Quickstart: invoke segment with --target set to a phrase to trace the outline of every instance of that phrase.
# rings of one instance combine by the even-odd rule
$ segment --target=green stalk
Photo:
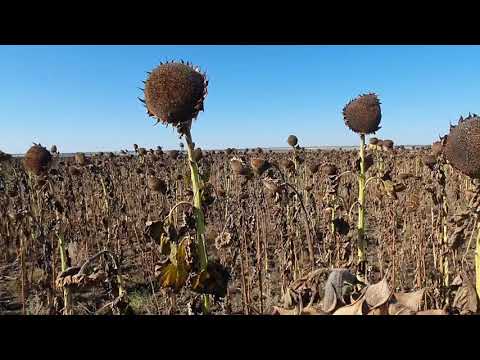
[[[476,291],[479,298],[480,298],[480,222],[477,227],[478,227],[478,231],[476,241],[475,259],[476,279]]]
[[[194,159],[193,156],[194,147],[191,135],[190,128],[185,133],[185,138],[187,145],[187,151],[191,175],[192,188],[194,195],[194,213],[196,221],[196,240],[197,250],[200,261],[200,271],[207,271],[208,259],[205,241],[205,220],[202,206],[200,176],[199,177],[198,165]],[[208,300],[208,295],[203,295],[203,301],[204,311],[208,312],[209,305]]]
[[[446,202],[446,198],[447,197],[443,196],[443,212],[442,221],[443,225],[442,230],[442,239],[443,244],[442,249],[443,253],[442,258],[443,256],[443,266],[442,270],[444,279],[444,286],[447,287],[449,286],[449,273],[448,250],[448,240],[447,225],[447,221],[446,217],[447,215]]]
[[[63,237],[59,234],[57,234],[60,252],[61,262],[61,266],[62,272],[67,270],[67,256],[65,247],[65,243]],[[65,286],[63,290],[64,296],[64,314],[67,315],[71,315],[73,314],[72,305],[72,299],[70,291],[71,290],[66,287]]]
[[[336,212],[337,206],[335,205],[334,204],[331,213],[331,229],[332,235],[334,238],[335,234],[335,223],[334,223]]]
[[[448,240],[448,234],[447,223],[448,209],[447,198],[446,193],[445,184],[443,181],[441,190],[442,198],[442,208],[441,217],[442,235],[442,239],[441,249],[442,253],[441,258],[441,272],[443,275],[444,288],[448,288],[449,284],[449,266],[448,255],[449,251]],[[442,164],[440,168],[440,173],[445,180],[445,168]]]
[[[360,173],[358,177],[358,182],[359,186],[358,201],[359,205],[357,233],[358,233],[358,244],[357,242],[358,252],[359,272],[362,273],[366,270],[366,266],[367,258],[366,254],[367,246],[365,238],[365,188],[366,188],[365,184],[366,180],[365,173],[365,135],[361,133],[360,137],[361,141],[360,148]]]

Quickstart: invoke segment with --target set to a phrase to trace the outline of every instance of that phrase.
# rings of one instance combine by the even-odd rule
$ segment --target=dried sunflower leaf
[[[382,305],[386,303],[389,299],[392,293],[392,292],[389,288],[386,278],[377,283],[367,287],[365,294],[365,298],[366,302],[370,309],[373,309]]]
[[[325,285],[325,292],[323,300],[323,310],[326,312],[331,312],[335,310],[336,306],[341,305],[345,305],[345,302],[343,298],[344,293],[343,293],[342,289],[345,289],[345,285],[355,285],[358,283],[358,279],[346,269],[333,269],[330,274]]]
[[[355,302],[349,305],[338,308],[333,314],[334,315],[362,315],[366,312],[365,309],[366,300],[364,296],[360,298]]]
[[[415,312],[420,311],[420,309],[425,292],[425,288],[409,293],[400,292],[394,293],[394,297],[397,301],[400,304],[406,307]]]
[[[381,316],[385,315],[389,315],[389,310],[388,312],[389,307],[388,303],[386,303],[374,309],[370,310],[367,314],[368,315],[381,315]]]
[[[285,315],[289,316],[294,315],[328,315],[328,314],[319,309],[312,307],[307,307],[303,309],[302,310],[300,314],[298,313],[298,309],[286,309],[275,306],[272,308],[274,309],[272,315]]]
[[[435,309],[437,310],[430,310],[420,311],[415,314],[417,315],[448,315],[448,314],[445,310],[439,309]]]
[[[466,281],[464,280],[461,287],[457,291],[452,306],[460,311],[460,314],[472,314],[477,313],[478,309],[478,297],[475,289],[469,280]]]
[[[163,233],[163,222],[161,221],[148,221],[146,224],[145,228],[144,233],[152,239],[152,240],[160,242],[161,238],[161,236]]]
[[[401,304],[402,303],[394,302],[388,304],[388,314],[391,315],[416,315],[414,314],[416,313],[406,306]]]

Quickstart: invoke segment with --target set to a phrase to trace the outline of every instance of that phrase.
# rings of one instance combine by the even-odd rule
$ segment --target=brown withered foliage
[[[227,150],[214,152],[199,149],[197,155],[206,225],[205,236],[211,264],[207,272],[200,273],[195,267],[195,223],[189,166],[182,151],[148,151],[137,146],[134,155],[122,153],[111,158],[97,154],[87,156],[84,164],[74,156],[52,155],[42,147],[36,146],[25,159],[10,157],[0,162],[0,207],[4,216],[0,217],[0,313],[23,313],[30,313],[34,298],[43,313],[60,313],[62,292],[65,287],[73,289],[74,313],[94,314],[119,302],[118,272],[134,312],[141,314],[186,314],[199,312],[201,294],[210,294],[212,314],[338,315],[343,314],[380,315],[469,314],[479,313],[474,288],[474,243],[480,199],[477,187],[462,169],[456,170],[457,158],[448,158],[448,141],[461,138],[449,134],[446,147],[411,150],[407,148],[389,152],[367,149],[367,178],[375,177],[367,185],[366,210],[368,249],[367,281],[363,283],[356,278],[357,174],[357,150],[294,150],[303,161],[293,161],[293,152]],[[85,260],[102,250],[109,250],[118,259],[118,270],[102,257],[82,273],[78,273]],[[59,235],[64,239],[68,249],[67,272],[60,272]],[[449,285],[445,288],[439,262],[447,256],[449,262]],[[442,242],[444,224],[449,244]]]

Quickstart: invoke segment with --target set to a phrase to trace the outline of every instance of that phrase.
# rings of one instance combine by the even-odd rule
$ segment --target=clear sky
[[[34,141],[49,147],[56,143],[61,152],[92,151],[113,151],[132,148],[133,142],[150,149],[159,145],[165,148],[178,148],[179,138],[172,129],[156,126],[138,100],[146,73],[163,60],[183,59],[194,63],[207,71],[210,81],[205,110],[194,124],[192,132],[195,142],[202,148],[285,146],[289,134],[297,135],[302,146],[331,145],[353,145],[358,143],[358,137],[343,125],[342,108],[351,99],[364,92],[376,92],[381,99],[383,116],[378,137],[392,139],[399,144],[429,144],[448,130],[450,122],[455,123],[461,114],[480,113],[480,46],[185,46],[0,46],[0,150],[12,153],[24,153]]]

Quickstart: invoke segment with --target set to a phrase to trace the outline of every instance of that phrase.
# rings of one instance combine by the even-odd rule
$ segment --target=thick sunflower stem
[[[365,190],[366,186],[365,165],[365,135],[361,133],[360,137],[361,141],[360,148],[360,173],[358,177],[358,182],[359,186],[358,193],[358,200],[359,206],[357,231],[358,237],[357,249],[358,251],[358,272],[363,275],[366,271],[367,256],[366,255],[367,245],[365,237]]]
[[[448,236],[447,220],[448,212],[448,206],[446,193],[445,174],[445,168],[441,163],[439,170],[439,175],[440,177],[438,181],[441,186],[441,211],[440,215],[441,235],[441,244],[440,249],[441,253],[440,260],[440,271],[442,275],[443,279],[443,285],[446,291],[448,289],[450,280],[449,277],[449,261],[448,257],[449,253]],[[448,297],[447,302],[448,304]]]
[[[331,213],[331,231],[333,238],[335,235],[335,218],[337,206],[335,205],[333,205]]]
[[[476,291],[479,298],[480,298],[480,221],[477,227],[478,231],[476,241],[475,256],[475,260],[476,280]]]
[[[447,221],[447,217],[446,198],[447,197],[443,196],[443,207],[442,212],[443,210],[442,219],[442,248],[443,253],[442,262],[442,269],[444,284],[445,288],[448,288],[449,284],[449,273],[448,250],[448,242]]]
[[[62,235],[58,234],[57,234],[59,246],[61,262],[61,266],[62,272],[67,270],[67,254],[66,252],[65,243]],[[72,302],[72,298],[70,290],[66,286],[63,290],[64,298],[64,314],[67,315],[73,315]]]
[[[193,156],[194,146],[191,136],[190,129],[185,134],[185,138],[187,146],[187,152],[191,174],[192,190],[194,194],[194,211],[196,223],[196,240],[197,250],[200,262],[200,271],[207,271],[208,259],[205,241],[205,222],[204,213],[202,208],[201,187],[198,166]],[[207,313],[209,308],[208,295],[203,295],[203,304],[204,312]]]

